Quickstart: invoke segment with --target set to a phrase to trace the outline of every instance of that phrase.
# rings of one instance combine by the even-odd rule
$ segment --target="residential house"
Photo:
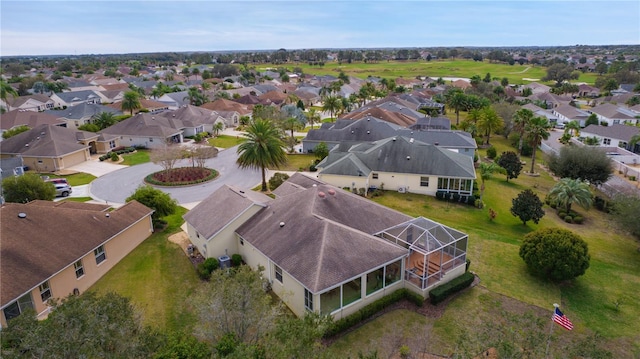
[[[619,147],[635,153],[640,153],[640,142],[637,143],[632,147],[630,143],[633,136],[640,134],[640,128],[621,124],[615,124],[610,126],[590,125],[583,129],[581,132],[581,137],[594,137],[598,138],[600,146],[607,147]]]
[[[471,83],[469,81],[461,79],[457,79],[459,80],[452,81],[451,86],[464,90],[465,90],[470,87],[472,87]]]
[[[147,111],[150,113],[156,113],[164,111],[169,109],[169,106],[165,103],[157,101],[146,99],[140,99],[141,108],[137,110],[134,110],[134,113],[139,113],[142,111]],[[122,112],[130,112],[128,111],[122,111],[122,101],[107,105],[112,108],[113,108]]]
[[[258,96],[258,97],[263,105],[272,105],[279,106],[284,104],[288,100],[288,95],[278,90],[274,91],[270,91]]]
[[[468,235],[424,218],[412,218],[351,193],[297,173],[275,191],[276,199],[227,186],[222,187],[184,216],[190,238],[199,250],[206,244],[206,256],[215,258],[238,253],[253,269],[264,268],[263,276],[269,281],[274,292],[298,316],[304,316],[308,311],[331,315],[338,319],[353,313],[365,306],[401,288],[407,288],[425,297],[430,290],[464,273]],[[224,209],[219,203],[225,203]]]
[[[568,105],[574,100],[568,96],[563,96],[550,93],[540,93],[538,94],[533,94],[527,98],[533,101],[538,101],[542,103],[546,106],[546,109],[552,109],[564,105]]]
[[[616,124],[623,124],[627,123],[635,125],[637,122],[637,114],[633,111],[626,107],[621,106],[609,103],[604,103],[590,109],[588,112],[596,114],[600,123],[606,123],[610,126]]]
[[[572,121],[575,121],[579,123],[580,127],[585,127],[587,119],[590,115],[590,113],[584,110],[579,109],[573,106],[567,105],[561,105],[551,110],[553,114],[558,118],[558,123],[562,123],[565,124]]]
[[[65,127],[67,122],[58,118],[58,117],[45,112],[39,112],[23,110],[14,110],[4,113],[0,117],[0,141],[2,141],[2,133],[13,128],[21,126],[27,126],[30,128],[34,128],[44,124],[49,125],[55,125]]]
[[[217,122],[225,124],[225,119],[221,115],[214,111],[209,110],[191,105],[185,105],[176,110],[163,112],[164,113],[158,114],[168,119],[181,121],[183,126],[183,137],[190,137],[202,132],[207,132],[212,133]]]
[[[520,87],[519,92],[522,92],[523,89],[531,89],[533,95],[534,94],[538,94],[549,93],[551,89],[551,87],[536,82],[532,82],[532,83]]]
[[[579,88],[578,95],[578,97],[586,97],[595,98],[600,96],[600,89],[586,84],[581,84],[577,87]]]
[[[188,96],[188,91],[181,91],[177,92],[166,93],[154,101],[156,101],[167,105],[169,110],[175,110],[185,105],[190,104]]]
[[[56,106],[54,100],[45,95],[41,94],[34,94],[36,95],[22,96],[18,97],[12,100],[8,101],[8,110],[20,110],[33,111],[37,112],[44,111],[48,109],[52,109]]]
[[[469,156],[444,149],[437,145],[424,143],[408,137],[395,136],[381,140],[361,143],[356,145],[342,144],[333,148],[327,157],[317,164],[319,179],[341,188],[347,187],[353,190],[383,187],[387,189],[435,196],[437,191],[451,192],[466,196],[471,195],[474,181],[476,177],[473,159]]]
[[[55,172],[89,160],[91,152],[96,150],[96,143],[99,139],[99,134],[53,125],[44,124],[0,142],[0,158],[22,156],[25,166],[38,172]]]
[[[339,144],[354,145],[359,143],[375,141],[396,136],[402,136],[422,142],[436,145],[444,149],[466,155],[470,158],[474,157],[477,144],[470,134],[463,131],[441,130],[421,130],[406,128],[369,116],[356,120],[339,119],[334,123],[323,123],[319,129],[310,130],[302,141],[304,153],[311,153],[319,143],[324,142],[331,149]]]
[[[165,117],[159,114],[145,113],[141,112],[132,117],[128,118],[100,131],[99,134],[119,137],[119,141],[121,145],[129,147],[159,148],[172,143],[179,143],[183,142],[184,136],[183,131],[186,125],[180,120]]]
[[[116,116],[122,115],[122,112],[110,107],[98,104],[83,103],[65,109],[55,110],[48,110],[44,112],[54,116],[65,121],[67,127],[71,128],[75,128],[85,124],[92,123],[94,118],[102,113],[110,113]]]
[[[103,103],[113,103],[121,101],[124,99],[124,93],[127,91],[121,90],[105,90],[99,92],[102,96],[104,100],[103,99]]]
[[[9,321],[28,309],[34,309],[39,319],[46,318],[51,309],[49,303],[50,299],[61,299],[73,294],[77,295],[87,290],[129,253],[153,233],[151,217],[152,210],[134,200],[117,209],[109,212],[109,206],[94,204],[70,202],[34,201],[26,204],[6,203],[0,208],[2,236],[0,243],[0,279],[2,283],[0,290],[0,325],[4,327]]]
[[[214,101],[206,103],[199,107],[201,107],[210,110],[215,111],[225,118],[226,122],[225,125],[228,127],[235,127],[239,125],[239,121],[240,117],[245,116],[252,117],[252,106],[245,105],[240,103],[225,99],[219,98]]]
[[[96,91],[92,90],[83,90],[79,91],[65,92],[55,93],[51,94],[51,98],[54,102],[56,107],[62,108],[69,107],[84,103],[92,104],[96,104],[107,103],[106,99],[103,95]]]

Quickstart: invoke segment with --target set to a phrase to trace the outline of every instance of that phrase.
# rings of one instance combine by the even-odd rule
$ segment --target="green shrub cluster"
[[[610,213],[610,206],[608,201],[599,196],[595,196],[594,203],[595,208],[606,213]]]
[[[242,256],[239,254],[234,254],[231,256],[231,260],[232,266],[236,267],[241,265],[243,260],[242,261]]]
[[[494,146],[490,146],[487,150],[486,152],[489,159],[495,159],[497,155],[497,151],[495,147]]]
[[[405,288],[401,288],[391,294],[379,299],[356,312],[348,316],[333,322],[323,334],[325,338],[331,337],[340,333],[350,328],[364,320],[371,318],[373,316],[389,306],[403,299],[406,299],[419,306],[423,306],[424,299],[419,295]]]
[[[99,157],[99,161],[104,161],[108,159],[112,159],[112,161],[115,155],[117,161],[117,156],[124,154],[130,153],[135,151],[137,150],[133,147],[127,147],[125,148],[123,147],[116,150],[117,149],[115,149]]]
[[[437,287],[429,292],[430,302],[435,305],[441,302],[451,295],[464,289],[471,285],[474,280],[474,275],[470,272],[465,272],[464,274],[456,278],[449,282]]]
[[[477,199],[475,195],[462,195],[456,192],[438,191],[436,193],[436,199],[446,201],[452,202],[461,203],[473,206],[477,205],[476,204],[476,199]]]
[[[213,271],[219,268],[219,263],[217,259],[213,258],[208,258],[203,262],[198,264],[197,269],[197,273],[201,279],[205,280],[209,280]]]

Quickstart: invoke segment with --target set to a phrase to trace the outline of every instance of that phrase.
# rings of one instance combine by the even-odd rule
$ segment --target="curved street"
[[[237,146],[219,151],[217,157],[210,159],[205,162],[206,167],[214,169],[219,172],[219,176],[212,181],[187,187],[165,187],[153,186],[169,194],[181,205],[187,204],[187,207],[201,201],[224,184],[232,185],[244,188],[253,188],[261,182],[260,170],[244,169],[239,168],[236,163],[237,157]],[[119,169],[99,177],[89,184],[89,196],[96,200],[106,202],[113,205],[124,204],[126,199],[140,186],[144,184],[144,178],[149,174],[163,169],[160,165],[149,162],[142,164]],[[181,160],[177,166],[189,166],[188,160]]]

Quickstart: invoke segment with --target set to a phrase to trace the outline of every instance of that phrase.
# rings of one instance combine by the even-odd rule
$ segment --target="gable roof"
[[[52,157],[57,157],[62,156],[88,148],[88,146],[79,143],[79,140],[99,136],[93,133],[54,125],[44,124],[9,138],[0,142],[0,152],[11,154],[21,154],[25,156]]]
[[[80,90],[82,91],[61,92],[54,94],[59,98],[66,103],[71,103],[81,101],[87,101],[91,99],[98,99],[102,100],[102,96],[97,91],[91,90]]]
[[[182,121],[175,119],[168,118],[154,114],[141,112],[129,118],[115,124],[100,131],[101,134],[141,136],[167,138],[180,133],[185,126]]]
[[[122,115],[123,113],[118,110],[104,105],[96,104],[81,103],[75,106],[68,107],[67,109],[61,110],[47,110],[44,112],[58,117],[70,120],[78,120],[86,118],[90,118],[96,115],[104,112],[109,113],[116,115]]]
[[[112,238],[125,229],[151,215],[153,211],[140,203],[132,201],[113,211],[106,218],[103,207],[87,208],[72,208],[66,205],[59,206],[44,205],[39,201],[26,204],[6,203],[0,209],[2,218],[1,225],[2,241],[0,241],[0,251],[2,258],[0,262],[0,280],[2,284],[0,295],[0,307],[7,304],[89,253]],[[26,218],[19,218],[18,213],[26,213]]]
[[[21,110],[17,109],[2,114],[0,117],[0,129],[4,130],[8,130],[14,127],[25,125],[32,128],[45,124],[52,125],[65,125],[66,122],[51,114],[46,112],[40,112]]]
[[[401,136],[397,136],[373,142],[358,144],[347,149],[346,146],[339,146],[333,149],[326,158],[317,165],[323,174],[331,174],[352,176],[367,175],[372,171],[431,175],[443,177],[475,178],[475,171],[472,158],[452,151]]]
[[[326,184],[320,184],[292,194],[276,198],[240,227],[236,232],[312,292],[316,293],[320,292],[372,269],[401,257],[408,251],[371,234],[406,221],[411,217],[377,204],[364,198]]]
[[[222,111],[233,111],[237,112],[241,115],[251,114],[252,111],[245,105],[229,100],[219,98],[214,101],[206,103],[199,107],[219,112]]]
[[[271,198],[261,193],[249,190],[246,191],[234,186],[224,185],[209,196],[187,213],[183,217],[198,233],[208,240],[235,218],[240,215],[254,205],[265,207]]]
[[[614,124],[610,126],[601,126],[592,124],[584,128],[581,132],[583,135],[588,134],[592,134],[604,137],[620,140],[625,142],[629,142],[633,136],[640,133],[640,128],[634,126],[630,126],[622,124]]]
[[[604,103],[592,108],[590,111],[597,114],[610,119],[620,119],[631,120],[635,119],[634,114],[627,108],[616,105],[609,103]]]
[[[54,102],[49,97],[43,94],[33,94],[35,95],[22,96],[14,98],[12,101],[9,101],[11,107],[19,107],[29,101],[34,101],[41,104],[44,104],[48,102]]]

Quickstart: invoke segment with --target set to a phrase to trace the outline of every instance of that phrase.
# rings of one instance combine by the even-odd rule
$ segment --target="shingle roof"
[[[405,255],[407,251],[371,234],[407,221],[410,217],[377,204],[361,197],[329,185],[321,184],[293,194],[277,198],[237,229],[238,234],[311,291],[317,293]],[[320,192],[325,195],[322,199]]]
[[[25,204],[5,203],[0,210],[1,217],[2,241],[0,241],[0,280],[2,284],[0,293],[0,305],[5,305],[49,278],[53,275],[103,244],[131,225],[150,215],[152,210],[137,202],[133,201],[113,211],[106,217],[101,206],[91,209],[70,208],[73,206],[56,206],[44,205],[40,202]],[[27,218],[19,218],[18,213],[25,213]]]
[[[20,110],[14,110],[4,113],[0,117],[0,129],[7,130],[17,126],[25,125],[33,128],[43,124],[60,125],[64,125],[66,122],[60,119],[52,114],[44,112],[40,112]]]
[[[19,153],[25,156],[56,157],[65,155],[88,148],[88,146],[78,143],[78,139],[85,138],[98,137],[98,135],[90,132],[52,125],[44,124],[0,142],[0,152],[4,153],[15,154]]]
[[[183,217],[195,230],[207,240],[227,225],[233,219],[253,206],[256,205],[264,207],[267,202],[271,201],[271,198],[261,193],[248,190],[246,191],[233,186],[224,185],[209,196],[186,214]]]
[[[628,109],[620,106],[609,103],[606,103],[593,107],[590,111],[597,114],[607,118],[614,119],[626,119],[630,120],[635,118]]]
[[[53,115],[60,118],[64,118],[70,120],[77,120],[91,117],[104,112],[109,113],[116,115],[122,115],[122,112],[116,109],[107,106],[96,104],[91,104],[83,103],[75,106],[68,107],[67,109],[61,110],[47,110],[44,112]]]
[[[134,116],[117,123],[100,131],[100,133],[115,135],[140,136],[167,138],[181,132],[184,127],[182,121],[166,118],[161,116],[148,113],[139,113]]]
[[[64,92],[56,93],[57,96],[66,103],[70,103],[80,101],[86,101],[90,99],[95,99],[93,98],[102,99],[99,93],[95,91],[91,90],[82,90],[78,91]]]
[[[632,126],[621,124],[615,124],[611,126],[602,126],[590,124],[581,131],[582,135],[592,134],[604,137],[620,140],[625,142],[629,142],[634,135],[640,133],[640,128]]]

